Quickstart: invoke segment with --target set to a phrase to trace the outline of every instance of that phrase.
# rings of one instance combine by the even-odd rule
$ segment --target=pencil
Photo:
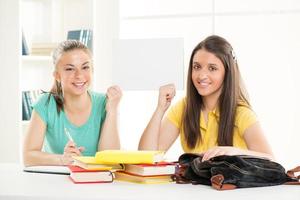
[[[66,135],[70,141],[74,142],[74,141],[69,132],[66,127],[65,129],[64,127],[64,131]]]

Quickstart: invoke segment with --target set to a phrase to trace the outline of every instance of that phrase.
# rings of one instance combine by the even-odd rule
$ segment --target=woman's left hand
[[[237,147],[227,146],[219,146],[210,149],[203,153],[203,156],[202,161],[205,161],[210,159],[211,158],[222,155],[240,155],[244,154],[242,149],[236,148]]]
[[[122,96],[122,92],[119,86],[114,85],[116,86],[112,86],[107,89],[107,94],[106,92],[107,99],[106,106],[106,110],[108,113],[113,112],[117,112],[118,105]]]

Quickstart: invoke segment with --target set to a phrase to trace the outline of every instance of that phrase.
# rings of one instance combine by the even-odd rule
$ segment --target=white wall
[[[101,91],[105,92],[107,87],[109,87],[112,83],[112,72],[111,68],[112,64],[112,48],[114,40],[118,39],[119,35],[119,0],[99,0],[101,1],[93,0],[93,23],[94,21],[93,32],[94,36],[93,40],[93,44],[94,66],[95,66],[94,73],[94,83],[93,88],[97,91]]]
[[[0,86],[1,95],[0,104],[0,114],[1,112],[0,121],[0,162],[18,162],[19,160],[20,147],[19,143],[20,123],[21,115],[20,111],[19,80],[20,70],[19,66],[20,62],[20,46],[21,42],[20,39],[19,16],[19,0],[1,0],[0,4],[0,57],[1,63],[0,67],[1,71]]]
[[[281,163],[289,167],[298,164],[300,159],[298,144],[300,140],[299,125],[300,120],[299,116],[300,110],[299,102],[300,98],[300,84],[298,76],[299,72],[298,61],[300,49],[300,29],[299,25],[300,19],[300,2],[296,0],[248,0],[244,1],[234,0],[206,0],[202,1],[192,0],[181,1],[177,0],[167,0],[163,1],[155,0],[150,1],[144,0],[128,0],[120,2],[120,39],[139,38],[183,37],[185,41],[185,67],[187,71],[189,56],[194,46],[210,34],[217,34],[226,38],[233,46],[237,55],[240,68],[251,98],[254,109],[256,111],[277,159]],[[121,138],[138,130],[134,138],[138,137],[143,128],[135,124],[146,124],[156,103],[156,95],[132,94],[125,92],[123,103],[121,109]],[[173,157],[179,151],[177,146],[171,154]],[[124,145],[129,144],[125,138]]]

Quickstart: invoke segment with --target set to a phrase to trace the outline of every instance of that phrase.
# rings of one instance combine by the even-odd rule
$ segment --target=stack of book
[[[28,91],[22,91],[22,120],[30,120],[33,108],[33,105],[37,100],[42,93],[42,91],[40,90],[32,90]]]
[[[137,183],[150,184],[165,183],[172,182],[172,178],[171,177],[175,172],[175,170],[176,164],[171,162],[159,162],[161,163],[151,164],[126,164],[125,166],[125,170],[121,172],[116,172],[115,175],[116,180],[132,182]]]
[[[169,162],[163,162],[164,158],[164,152],[160,151],[136,151],[114,150],[104,150],[96,153],[95,157],[90,157],[84,156],[74,157],[74,165],[69,167],[71,172],[70,177],[74,183],[96,183],[111,182],[115,179],[116,180],[138,183],[152,184],[159,183],[167,183],[172,181],[171,177],[175,172],[176,164]]]
[[[111,150],[107,151],[103,151],[96,154],[96,160],[100,163],[107,163],[111,164],[116,163],[121,163],[125,165],[125,170],[121,171],[117,171],[113,174],[115,174],[115,180],[132,182],[137,183],[151,184],[172,182],[171,176],[175,173],[176,164],[171,162],[163,162],[164,158],[164,151],[133,151]]]
[[[112,164],[110,165],[97,163],[95,159],[95,157],[83,156],[76,156],[78,157],[74,157],[74,161],[73,165],[69,166],[70,170],[70,179],[75,183],[106,183],[113,182],[113,172],[117,170],[123,170],[125,166],[118,164]]]

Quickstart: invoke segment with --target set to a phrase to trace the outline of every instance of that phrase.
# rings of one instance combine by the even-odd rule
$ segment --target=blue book
[[[29,52],[26,40],[23,31],[22,33],[22,55],[29,55]]]
[[[81,42],[87,46],[91,51],[92,49],[92,30],[84,29],[80,29],[82,30],[72,30],[68,31],[67,38],[67,40],[77,40]]]

